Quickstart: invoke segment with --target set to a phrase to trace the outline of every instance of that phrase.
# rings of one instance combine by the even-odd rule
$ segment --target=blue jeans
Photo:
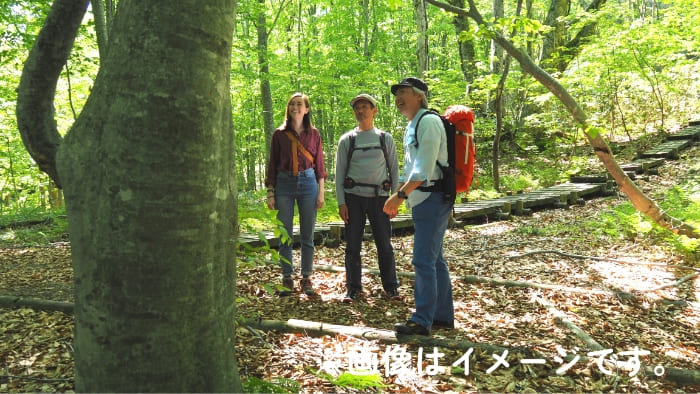
[[[278,211],[277,219],[281,221],[290,237],[289,241],[280,244],[279,251],[281,257],[280,264],[284,277],[293,275],[292,255],[293,225],[295,202],[298,206],[299,214],[301,254],[301,275],[310,275],[313,269],[314,247],[314,234],[317,210],[316,205],[318,190],[314,169],[309,169],[299,172],[297,177],[292,176],[290,172],[282,171],[278,173],[275,188],[275,207]]]
[[[442,193],[433,192],[426,200],[411,209],[414,223],[414,252],[412,262],[416,275],[414,287],[415,311],[409,319],[429,329],[430,329],[434,320],[449,322],[454,321],[454,312],[451,281],[446,261],[443,256],[443,239],[447,227],[451,209],[451,205],[443,201]]]
[[[363,197],[345,192],[345,199],[348,211],[349,219],[345,227],[346,250],[345,254],[346,284],[347,290],[362,290],[361,282],[362,270],[361,250],[366,218],[369,218],[372,233],[377,250],[380,275],[384,290],[388,292],[396,289],[399,285],[396,274],[394,253],[391,241],[392,229],[390,219],[382,210],[387,197]]]

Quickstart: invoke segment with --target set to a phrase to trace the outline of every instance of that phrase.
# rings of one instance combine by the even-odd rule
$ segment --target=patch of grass
[[[301,391],[301,385],[297,382],[293,380],[284,378],[277,378],[270,382],[264,380],[250,375],[250,377],[242,382],[244,392],[249,393],[277,393],[281,394],[292,393],[297,393]]]
[[[520,235],[527,236],[536,236],[543,235],[544,231],[544,228],[538,226],[530,225],[525,225],[527,226],[523,226],[517,227],[514,231],[514,232]]]
[[[580,226],[589,233],[605,235],[617,238],[623,238],[633,239],[639,236],[645,236],[652,237],[659,242],[667,242],[692,262],[700,260],[700,240],[678,235],[658,225],[634,208],[630,202],[626,202],[608,210],[602,211],[599,216],[583,221]],[[691,180],[666,191],[664,195],[655,197],[657,204],[671,216],[684,222],[700,230],[700,184],[695,180]]]
[[[53,242],[68,241],[68,225],[65,210],[51,210],[29,207],[22,207],[8,212],[6,210],[0,218],[0,245],[46,245]]]
[[[334,385],[343,388],[351,388],[359,390],[366,390],[370,389],[379,390],[383,388],[389,387],[389,385],[384,384],[381,375],[378,373],[358,373],[358,374],[347,372],[343,372],[336,378],[329,374],[328,373],[316,371],[312,369],[312,373],[327,380]]]
[[[682,221],[692,226],[697,230],[700,230],[700,184],[699,179],[693,179],[677,186],[669,190],[664,197],[659,203],[662,208],[667,211],[669,215]],[[693,261],[700,261],[700,239],[692,239],[685,236],[678,236],[667,230],[661,229],[656,226],[658,235],[663,240],[670,243],[681,253]]]

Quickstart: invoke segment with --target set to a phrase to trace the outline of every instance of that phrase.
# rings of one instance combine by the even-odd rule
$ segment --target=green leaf
[[[590,137],[590,138],[594,139],[600,135],[604,130],[603,128],[595,126],[589,126],[586,130],[586,135],[587,133]]]

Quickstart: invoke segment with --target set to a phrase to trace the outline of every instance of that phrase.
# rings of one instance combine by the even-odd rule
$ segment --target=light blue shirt
[[[423,181],[422,186],[431,186],[434,180],[442,179],[442,170],[435,164],[438,160],[442,166],[448,165],[447,142],[442,120],[438,116],[427,114],[420,121],[419,130],[416,134],[415,126],[421,116],[428,110],[421,108],[406,128],[404,136],[404,168],[402,182],[406,183],[412,181]],[[407,207],[414,207],[427,199],[430,193],[416,189],[408,195]],[[416,149],[416,137],[418,144]]]

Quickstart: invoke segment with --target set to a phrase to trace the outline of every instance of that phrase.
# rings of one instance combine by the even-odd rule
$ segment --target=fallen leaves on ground
[[[239,327],[237,353],[242,378],[255,377],[270,381],[283,377],[298,382],[305,392],[358,391],[334,385],[318,371],[336,374],[349,371],[351,360],[376,356],[384,391],[411,392],[514,391],[532,392],[553,391],[652,391],[671,392],[680,388],[671,382],[623,372],[608,376],[597,366],[595,356],[573,365],[561,375],[555,371],[569,362],[558,358],[564,353],[585,356],[590,349],[569,329],[558,324],[551,311],[535,300],[543,300],[604,347],[617,353],[638,348],[651,352],[640,359],[646,365],[698,370],[700,366],[700,277],[677,286],[648,291],[678,280],[690,271],[661,265],[693,265],[667,245],[657,243],[643,235],[618,237],[595,235],[580,230],[551,237],[536,230],[545,226],[561,226],[574,230],[625,199],[612,197],[591,200],[583,207],[535,212],[532,216],[479,225],[461,226],[448,230],[444,251],[453,277],[456,329],[434,331],[435,336],[519,349],[547,357],[543,365],[521,363],[522,353],[507,358],[508,365],[489,370],[497,363],[493,354],[476,350],[468,357],[469,366],[457,362],[466,352],[439,347],[439,373],[428,375],[434,350],[402,345],[411,358],[411,371],[392,371],[389,364],[379,362],[392,346],[343,335],[316,337],[300,334],[265,332]],[[240,299],[238,312],[242,317],[278,320],[299,319],[335,324],[392,330],[394,323],[406,321],[413,308],[412,279],[401,277],[402,303],[385,299],[378,275],[363,274],[364,295],[351,305],[343,303],[345,273],[316,271],[312,277],[318,296],[311,297],[298,293],[284,299],[267,291],[265,285],[280,282],[279,268],[274,264],[241,268],[237,285]],[[72,317],[56,312],[0,309],[0,376],[0,391],[68,391],[73,390]],[[0,249],[0,294],[24,296],[72,302],[70,250],[68,244],[45,248]],[[554,290],[466,283],[455,278],[465,275],[609,291],[604,294],[588,294]],[[412,234],[396,235],[393,240],[398,271],[411,272]],[[344,248],[317,247],[316,264],[343,267]],[[362,243],[364,268],[376,269],[376,249],[369,238]],[[672,177],[658,176],[647,182],[639,181],[645,189],[671,187]],[[550,253],[540,253],[517,257],[528,252],[554,250],[596,259],[572,258]],[[699,391],[700,387],[684,387],[689,391]],[[686,300],[685,304],[668,300]]]

